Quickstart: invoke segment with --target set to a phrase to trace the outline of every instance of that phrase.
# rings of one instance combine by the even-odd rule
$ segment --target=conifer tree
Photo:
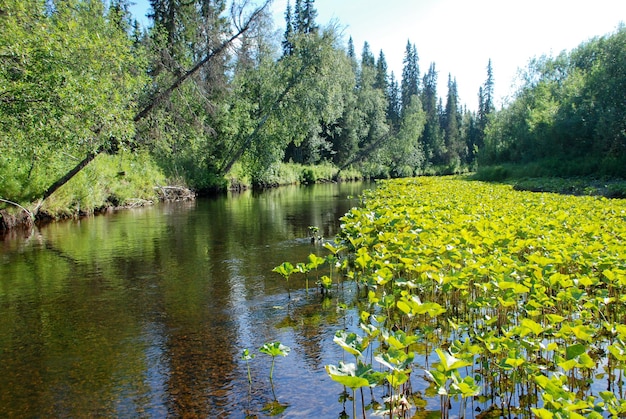
[[[307,34],[317,31],[318,27],[315,21],[317,17],[317,12],[314,6],[314,0],[304,0],[304,3],[302,12],[303,12],[301,32]]]
[[[383,51],[380,49],[379,57],[376,63],[376,75],[374,87],[382,90],[387,94],[389,86],[387,70],[387,65]]]
[[[411,97],[419,94],[419,76],[420,78],[418,62],[418,56],[415,45],[408,41],[406,47],[403,63],[403,67],[401,85],[401,100],[402,108],[408,107],[411,101]]]
[[[493,95],[494,95],[494,84],[492,64],[491,59],[489,59],[487,69],[487,78],[484,83],[479,89],[479,103],[477,119],[477,126],[478,132],[476,138],[476,142],[472,148],[472,149],[476,148],[481,149],[484,143],[485,130],[487,126],[490,114],[492,114],[495,110]]]
[[[351,36],[348,41],[347,53],[346,53],[348,58],[350,61],[355,77],[358,75],[358,65],[353,40]]]
[[[435,63],[431,63],[428,71],[423,78],[423,88],[421,92],[422,104],[426,117],[426,121],[423,136],[424,153],[427,161],[435,165],[441,165],[444,161],[445,147],[441,125],[441,106],[438,102],[437,95],[437,72],[435,67]]]
[[[305,27],[305,23],[304,8],[301,0],[295,0],[293,23],[294,32],[299,33],[303,33],[303,28]]]
[[[347,56],[352,59],[356,60],[356,56],[353,39],[350,35],[348,42],[347,52]]]
[[[395,131],[399,128],[400,122],[401,112],[400,89],[397,81],[393,72],[391,72],[390,81],[388,91],[388,102],[387,117],[393,130]]]
[[[448,91],[444,113],[443,122],[443,127],[446,150],[446,156],[447,164],[458,168],[465,159],[466,153],[465,145],[461,138],[461,133],[460,129],[462,116],[459,110],[457,85],[456,81],[449,73],[448,82]]]
[[[283,56],[292,55],[294,48],[293,44],[294,28],[294,24],[292,14],[291,4],[289,0],[288,0],[285,13],[285,22],[286,26],[282,42],[283,52]]]
[[[375,66],[375,59],[373,53],[372,53],[368,42],[366,41],[365,40],[363,47],[361,60],[361,64],[362,70],[364,67],[368,67],[373,69]]]

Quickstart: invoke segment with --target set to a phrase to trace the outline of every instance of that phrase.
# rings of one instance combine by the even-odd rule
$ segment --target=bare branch
[[[31,219],[34,219],[33,213],[24,207],[17,203],[7,200],[0,198],[0,202],[3,202],[18,207],[22,210],[28,214]]]

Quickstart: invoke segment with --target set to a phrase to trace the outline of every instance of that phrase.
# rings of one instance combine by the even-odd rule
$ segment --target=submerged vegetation
[[[626,201],[518,191],[507,185],[496,185],[456,178],[420,178],[382,182],[377,190],[364,194],[362,207],[352,209],[342,220],[342,231],[333,244],[327,244],[333,258],[337,253],[341,273],[357,283],[361,297],[354,308],[361,314],[358,328],[338,331],[334,341],[344,349],[348,358],[326,367],[331,378],[352,390],[355,416],[357,402],[356,391],[361,389],[360,400],[363,417],[369,412],[404,417],[426,410],[427,400],[440,399],[440,415],[466,417],[488,409],[495,414],[545,418],[621,416],[626,413],[623,378],[626,367],[626,261]],[[372,403],[366,404],[362,388],[374,388]],[[378,395],[385,403],[374,402]]]

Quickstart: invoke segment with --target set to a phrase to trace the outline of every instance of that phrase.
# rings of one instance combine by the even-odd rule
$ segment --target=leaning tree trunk
[[[237,32],[225,41],[199,61],[190,69],[177,78],[168,88],[160,92],[156,93],[145,107],[134,116],[133,121],[138,122],[147,116],[156,106],[160,104],[166,99],[190,77],[196,73],[203,66],[226,49],[238,38],[247,31],[248,31],[252,23],[263,11],[269,4],[272,0],[266,0],[264,4],[255,10],[245,21],[243,25],[239,26]],[[87,156],[65,175],[50,186],[43,194],[38,204],[33,212],[33,216],[37,215],[45,200],[70,180],[92,161],[100,154],[105,151],[112,151],[117,149],[117,140],[113,138],[113,142],[101,145],[97,150],[90,152]]]
[[[358,162],[362,160],[374,151],[378,149],[383,142],[389,138],[389,133],[386,133],[376,140],[372,142],[364,148],[357,152],[355,156],[342,165],[339,169],[339,172]]]
[[[275,101],[273,103],[267,112],[265,113],[257,124],[253,132],[247,136],[244,142],[239,147],[220,171],[221,175],[225,175],[228,174],[234,165],[242,156],[253,140],[266,123],[269,118],[278,108],[286,96],[298,82],[300,77],[307,67],[303,66],[300,70],[291,80]]]

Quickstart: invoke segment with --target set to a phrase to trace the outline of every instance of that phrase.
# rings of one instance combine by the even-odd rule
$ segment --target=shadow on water
[[[0,353],[2,357],[0,408],[1,417],[75,417],[98,416],[139,417],[239,417],[276,414],[291,417],[337,417],[342,405],[336,402],[342,388],[328,380],[323,366],[341,357],[341,349],[332,344],[333,333],[341,324],[354,321],[354,313],[337,311],[336,299],[353,299],[353,291],[348,287],[334,293],[330,304],[313,288],[306,292],[303,277],[290,279],[291,299],[287,298],[286,282],[271,269],[284,261],[298,262],[322,248],[308,240],[309,226],[318,226],[323,237],[333,237],[339,230],[339,218],[358,202],[359,193],[371,184],[332,184],[307,187],[287,187],[256,194],[250,192],[191,203],[163,205],[52,225],[0,242]],[[261,344],[277,340],[293,349],[288,357],[277,359],[274,380],[277,404],[272,404],[273,396],[268,379],[271,358],[257,352]],[[251,389],[241,352],[246,347],[257,355],[250,363],[252,383]]]

